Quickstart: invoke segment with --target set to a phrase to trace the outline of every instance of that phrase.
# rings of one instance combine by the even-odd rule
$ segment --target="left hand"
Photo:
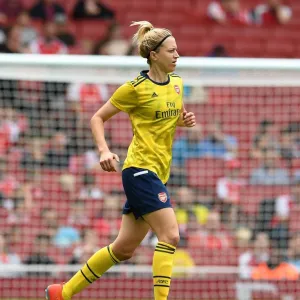
[[[183,111],[183,122],[185,127],[194,127],[196,124],[196,119],[194,113],[192,112]]]

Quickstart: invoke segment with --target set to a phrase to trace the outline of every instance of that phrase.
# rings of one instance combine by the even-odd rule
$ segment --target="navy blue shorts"
[[[161,209],[171,207],[170,198],[169,194],[166,187],[155,173],[149,170],[140,168],[130,167],[122,171],[122,177],[123,185],[127,200],[123,208],[123,214],[128,214],[132,212],[136,219],[144,215]]]

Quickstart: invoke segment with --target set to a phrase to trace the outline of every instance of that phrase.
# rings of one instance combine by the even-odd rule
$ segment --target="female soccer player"
[[[123,208],[123,217],[120,231],[115,241],[110,245],[97,251],[78,272],[66,284],[54,284],[47,287],[45,297],[49,300],[68,300],[104,274],[110,268],[114,265],[130,258],[145,236],[150,228],[154,231],[158,239],[153,258],[153,280],[155,300],[167,300],[170,286],[174,253],[179,240],[179,231],[175,215],[170,202],[170,198],[166,185],[170,172],[172,145],[176,126],[194,127],[196,123],[194,113],[185,111],[182,101],[183,88],[182,79],[174,73],[178,56],[176,40],[168,29],[154,28],[147,20],[131,24],[140,26],[133,39],[138,45],[140,55],[147,60],[150,67],[150,71],[142,71],[136,79],[128,82],[118,88],[109,101],[100,108],[91,119],[91,129],[100,154],[100,164],[103,170],[110,172],[116,172],[116,164],[119,160],[118,156],[110,151],[104,138],[104,123],[113,116],[121,111],[128,113],[132,123],[134,136],[128,150],[122,173],[123,184],[127,200]]]

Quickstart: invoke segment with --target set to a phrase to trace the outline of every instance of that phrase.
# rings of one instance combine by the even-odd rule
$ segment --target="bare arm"
[[[93,136],[101,157],[100,158],[100,164],[103,170],[111,172],[117,171],[114,165],[114,160],[119,161],[118,155],[111,153],[106,142],[104,132],[104,123],[116,114],[121,111],[118,109],[108,101],[97,111],[91,119],[90,123]]]

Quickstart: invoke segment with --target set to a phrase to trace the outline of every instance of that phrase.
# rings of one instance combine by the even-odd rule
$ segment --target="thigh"
[[[173,208],[164,208],[148,214],[143,216],[143,218],[150,226],[157,236],[158,240],[160,241],[164,241],[169,242],[175,237],[179,237],[179,230],[177,220]]]
[[[132,253],[140,244],[148,232],[150,228],[149,224],[142,219],[143,218],[136,219],[132,213],[128,214],[124,214],[122,217],[122,221],[120,230],[118,235],[116,239],[113,243],[113,251],[125,253]]]

